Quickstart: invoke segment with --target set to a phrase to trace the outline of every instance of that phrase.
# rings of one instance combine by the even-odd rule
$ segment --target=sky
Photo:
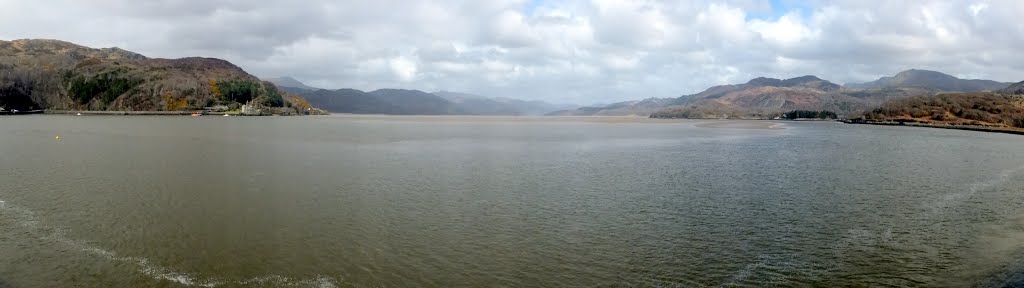
[[[449,1],[341,0],[0,0],[0,40],[31,38],[58,39],[92,47],[119,47],[152,57],[171,58],[195,56],[223,58],[260,77],[290,76],[315,87],[372,90],[382,88],[418,89],[430,92],[442,90],[564,103],[590,104],[657,97],[674,97],[695,93],[715,85],[742,83],[757,77],[788,78],[811,74],[840,84],[869,81],[910,68],[936,70],[959,77],[1014,82],[1024,80],[1024,29],[1024,2],[1017,0],[909,0],[903,1],[831,0],[616,1],[608,0],[453,0]]]

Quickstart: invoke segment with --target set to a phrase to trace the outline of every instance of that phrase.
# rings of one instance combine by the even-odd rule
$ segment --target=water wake
[[[137,271],[153,279],[172,282],[191,287],[216,287],[226,285],[237,286],[268,285],[276,287],[311,287],[330,288],[337,287],[336,281],[325,276],[307,279],[298,279],[277,275],[269,275],[239,280],[227,280],[215,278],[204,278],[158,265],[143,257],[122,256],[112,251],[91,245],[85,242],[67,237],[66,229],[44,225],[39,219],[34,212],[28,209],[0,200],[5,205],[0,208],[0,215],[21,227],[43,233],[40,239],[56,242],[84,253],[110,261],[128,264],[135,266]]]
[[[785,257],[774,255],[763,254],[758,256],[756,260],[750,263],[734,273],[727,282],[721,284],[720,287],[731,287],[740,285],[749,282],[759,282],[755,284],[759,286],[770,285],[792,285],[791,281],[795,278],[799,278],[803,280],[817,280],[823,275],[828,273],[829,267],[820,267]],[[751,281],[755,279],[756,277],[757,281]]]
[[[962,203],[963,200],[968,199],[979,192],[994,188],[1004,184],[1016,175],[1024,170],[1024,166],[1005,170],[994,177],[984,181],[972,183],[967,185],[966,189],[962,190],[958,192],[945,195],[940,199],[930,205],[929,216],[933,216],[944,213],[945,210]]]

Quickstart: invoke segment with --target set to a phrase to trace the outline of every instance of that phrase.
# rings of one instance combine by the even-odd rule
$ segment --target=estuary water
[[[66,116],[38,115],[0,118],[0,287],[485,287],[644,286],[667,287],[732,286],[1005,286],[1021,282],[1024,260],[1024,136],[940,129],[848,125],[830,122],[744,122],[654,120],[631,118],[404,117],[374,116],[274,117]]]

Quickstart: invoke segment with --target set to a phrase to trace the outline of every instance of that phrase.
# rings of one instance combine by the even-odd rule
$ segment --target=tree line
[[[783,114],[782,118],[791,120],[796,119],[834,119],[839,118],[837,114],[831,111],[824,110],[820,111],[800,110],[794,110]]]

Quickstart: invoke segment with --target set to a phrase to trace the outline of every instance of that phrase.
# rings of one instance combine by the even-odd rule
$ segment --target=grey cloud
[[[811,74],[840,83],[871,80],[909,68],[933,69],[964,77],[1012,81],[1024,80],[1024,60],[1016,48],[1024,46],[1023,4],[1014,0],[892,1],[789,1],[803,11],[780,11],[767,0],[694,1],[640,0],[550,0],[528,10],[529,0],[474,1],[332,0],[287,1],[283,0],[154,0],[34,1],[0,0],[0,39],[31,38],[57,38],[91,46],[116,46],[156,57],[207,56],[227,59],[260,76],[293,76],[312,85],[330,88],[378,89],[388,87],[433,90],[454,90],[488,95],[580,103],[610,102],[651,97],[671,97],[698,92],[709,86],[742,82],[758,76],[789,77]]]

